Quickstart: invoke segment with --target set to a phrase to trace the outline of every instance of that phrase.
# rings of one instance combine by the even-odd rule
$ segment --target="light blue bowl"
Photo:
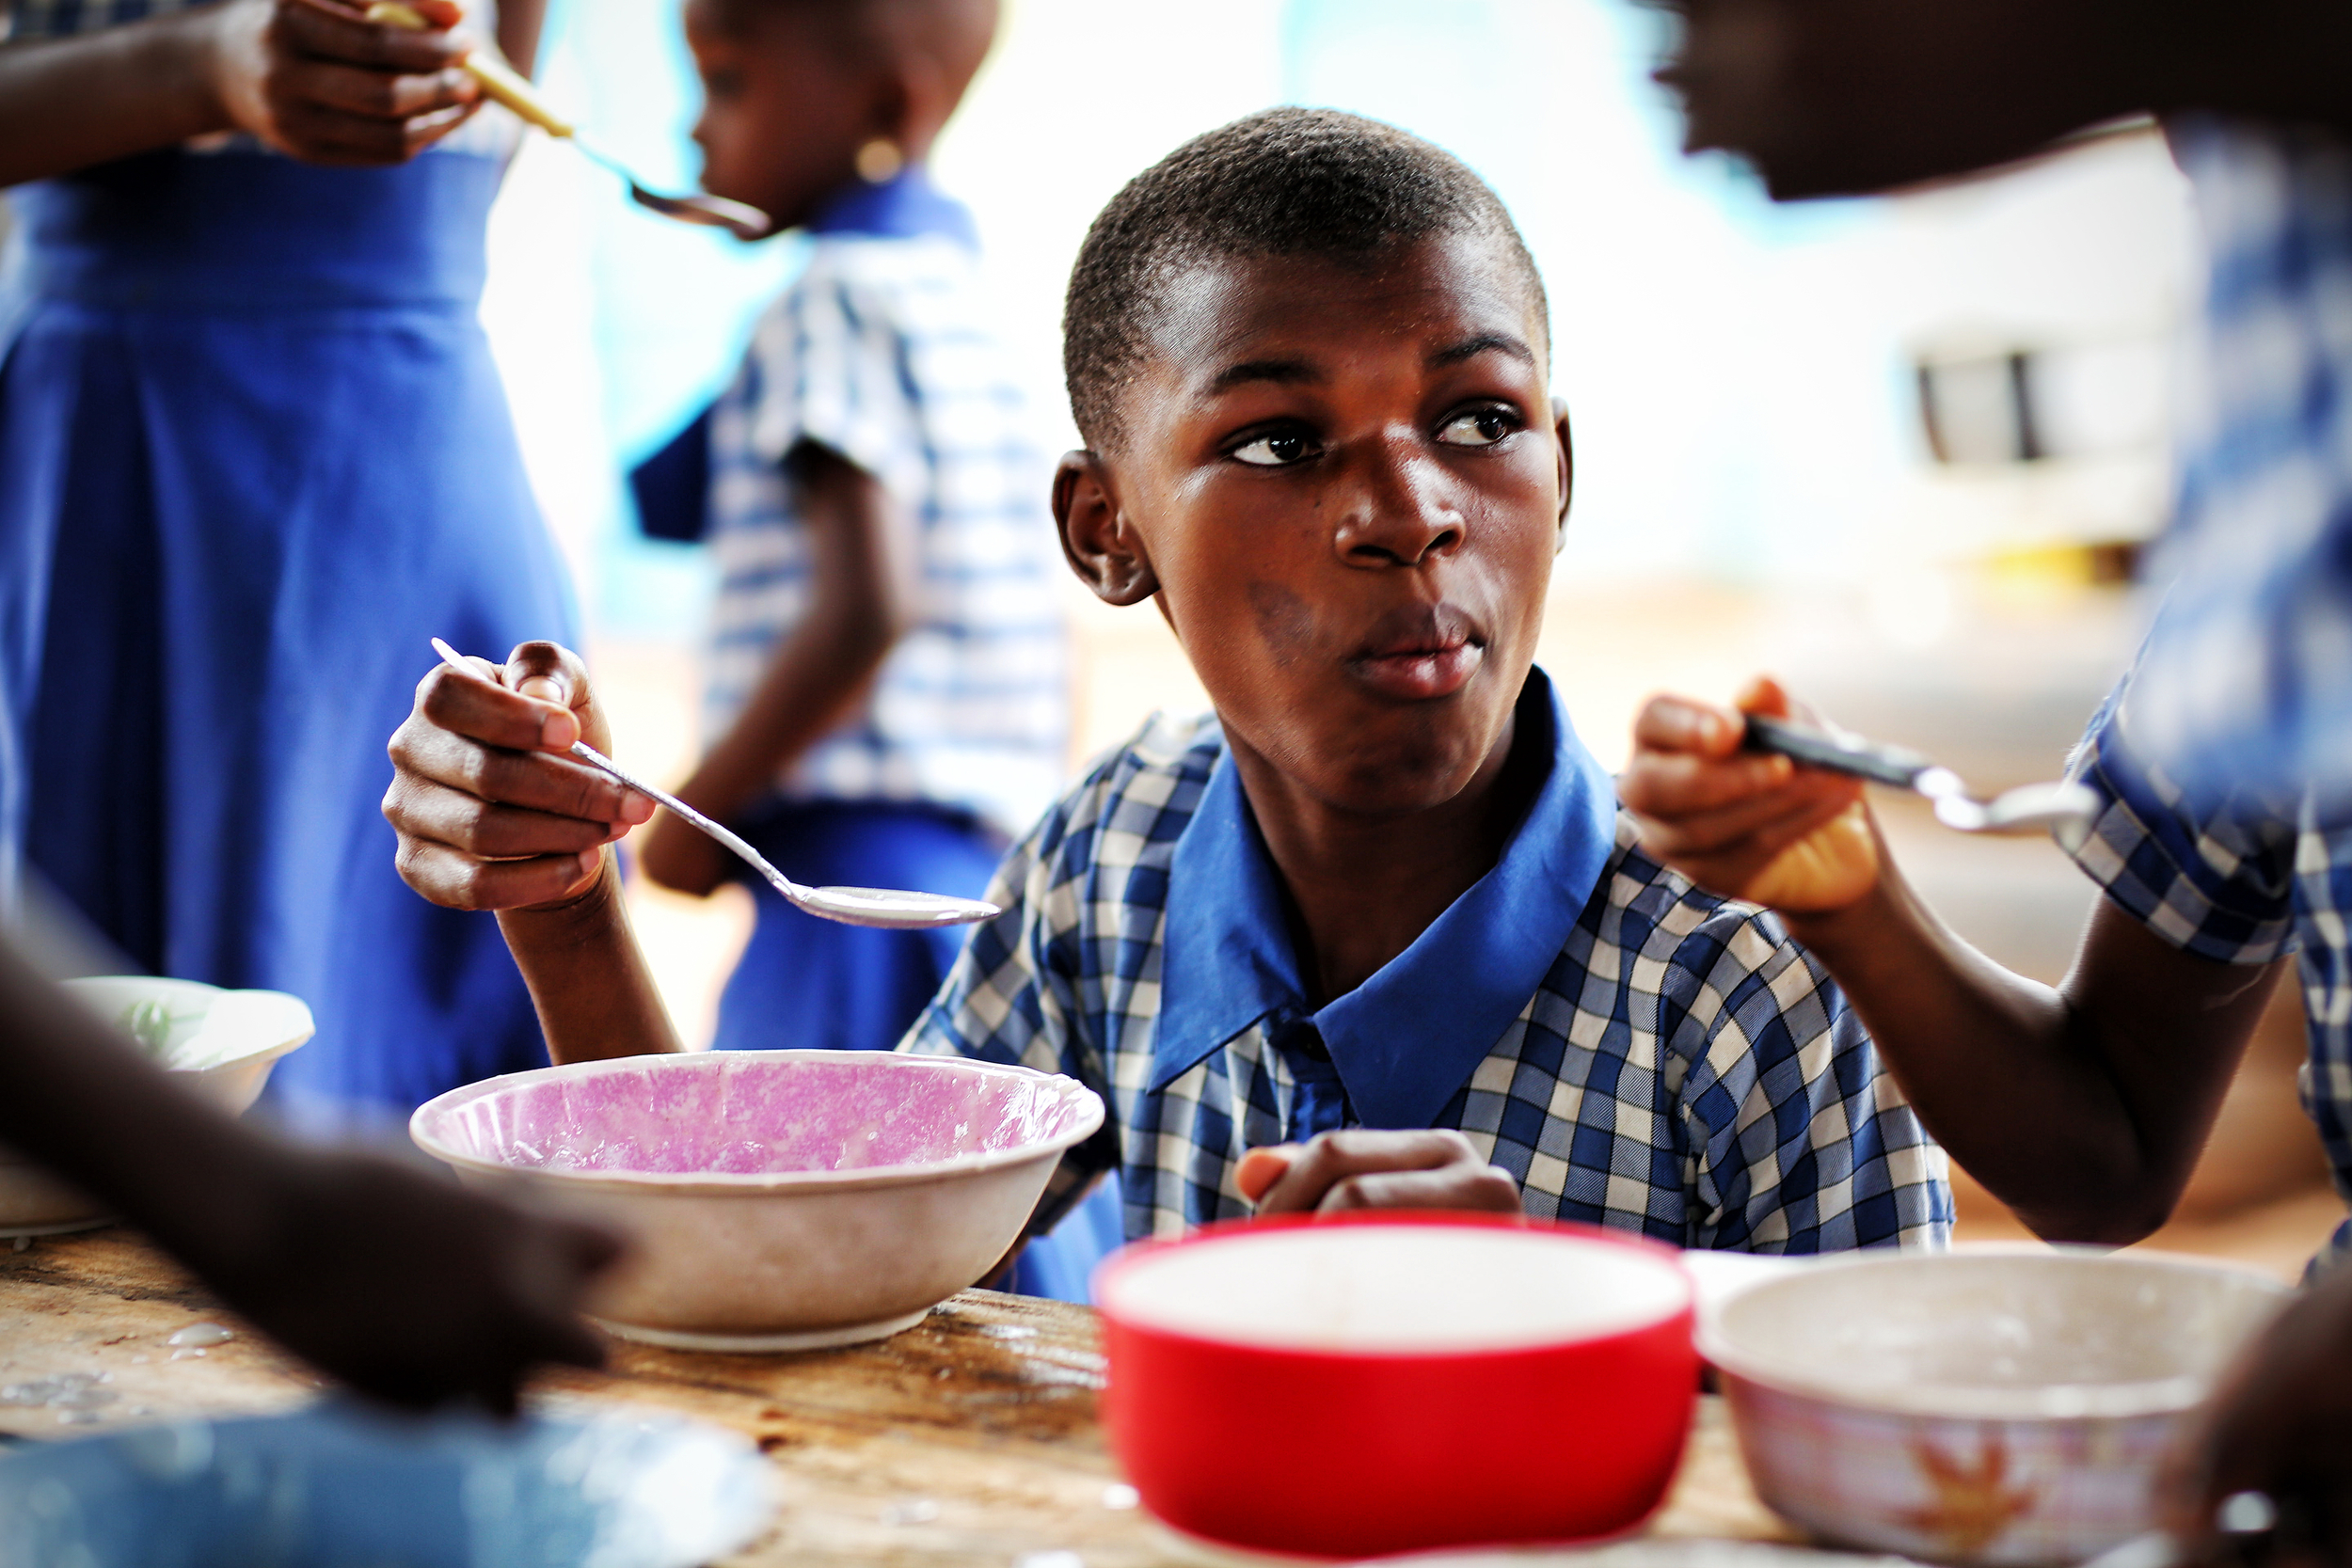
[[[506,1427],[477,1417],[403,1418],[334,1402],[286,1416],[160,1425],[84,1440],[0,1450],[0,1568],[691,1568],[743,1545],[764,1526],[772,1506],[766,1465],[749,1441],[718,1428],[668,1418],[533,1416]]]

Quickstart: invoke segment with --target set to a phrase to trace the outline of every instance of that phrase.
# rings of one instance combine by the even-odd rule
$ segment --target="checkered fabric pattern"
[[[1690,1246],[1803,1253],[1881,1244],[1943,1245],[1952,1219],[1944,1154],[1925,1134],[1828,976],[1760,910],[1711,897],[1639,853],[1629,819],[1620,813],[1614,850],[1569,941],[1520,1014],[1438,1117],[1519,1181],[1529,1214],[1597,1223]],[[1112,1111],[1104,1134],[1065,1160],[1032,1230],[1050,1223],[1099,1171],[1118,1166],[1131,1238],[1249,1214],[1232,1176],[1244,1151],[1304,1132],[1300,1066],[1261,1020],[1155,1093],[1151,1088],[1171,857],[1223,747],[1214,720],[1158,720],[1100,766],[1006,860],[990,895],[1007,913],[977,930],[966,953],[901,1049],[975,1056],[1071,1074],[1097,1089]]]
[[[2189,117],[2169,127],[2175,153],[2192,182],[2211,257],[2202,318],[2194,338],[2177,435],[2179,480],[2175,520],[2155,562],[2154,579],[2172,586],[2137,679],[2136,740],[2194,800],[2210,804],[2242,783],[2299,791],[2312,785],[2324,815],[2340,821],[2352,802],[2352,147],[2312,133]]]
[[[2339,1189],[2352,1198],[2352,830],[2324,828],[2311,794],[2280,797],[2242,787],[2209,808],[2199,808],[2138,742],[2138,706],[2126,687],[2101,710],[2069,771],[2104,796],[2106,806],[2074,858],[2112,899],[2166,942],[2207,959],[2255,966],[2296,953],[2303,989],[2310,1055],[2298,1077],[2302,1102],[2317,1126]],[[2345,1221],[2314,1264],[2323,1267],[2352,1251],[2352,1219]]]
[[[803,441],[832,451],[877,480],[914,520],[921,543],[915,623],[887,656],[866,702],[840,726],[789,764],[775,786],[784,799],[923,800],[969,810],[1012,835],[1029,829],[1061,786],[1067,720],[1065,630],[1054,589],[1063,569],[1050,512],[1051,467],[1027,401],[991,330],[987,296],[971,252],[949,237],[817,236],[804,272],[759,320],[740,373],[711,411],[708,541],[722,578],[714,612],[705,723],[714,738],[735,721],[770,664],[779,642],[809,613],[812,544],[784,460]]]

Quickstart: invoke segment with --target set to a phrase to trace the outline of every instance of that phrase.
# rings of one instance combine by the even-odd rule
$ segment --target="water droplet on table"
[[[1139,1493],[1134,1486],[1124,1483],[1110,1483],[1104,1488],[1101,1500],[1104,1508],[1116,1511],[1133,1510],[1139,1505]]]
[[[235,1337],[233,1332],[216,1323],[200,1322],[186,1326],[170,1335],[166,1342],[174,1347],[202,1348],[228,1342]]]
[[[881,1512],[881,1521],[887,1526],[911,1526],[930,1523],[939,1519],[941,1510],[937,1502],[929,1498],[916,1497],[897,1500],[887,1505]]]

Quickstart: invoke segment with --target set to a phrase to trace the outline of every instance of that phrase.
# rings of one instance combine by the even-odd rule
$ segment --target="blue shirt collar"
[[[1613,851],[1617,805],[1612,778],[1581,745],[1544,673],[1533,669],[1517,706],[1515,745],[1536,747],[1547,769],[1534,802],[1496,864],[1399,955],[1354,990],[1310,1014],[1275,870],[1229,754],[1219,756],[1197,810],[1176,845],[1171,864],[1152,1086],[1157,1091],[1261,1020],[1308,1019],[1317,1027],[1359,1120],[1378,1128],[1426,1128],[1497,1044],[1557,960]]]
[[[878,183],[856,181],[823,202],[805,226],[811,235],[851,235],[879,238],[912,239],[934,235],[948,238],[976,252],[978,247],[977,231],[969,209],[932,185],[921,165],[910,165],[890,181]]]

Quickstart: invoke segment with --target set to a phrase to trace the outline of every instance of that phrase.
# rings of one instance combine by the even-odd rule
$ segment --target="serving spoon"
[[[1765,715],[1745,714],[1744,750],[1786,756],[1802,764],[1915,792],[1931,801],[1936,819],[1950,830],[1971,833],[2018,833],[2046,830],[2070,852],[2085,842],[2101,808],[2100,797],[2086,785],[2070,780],[2022,784],[1986,800],[1973,796],[1958,774],[1916,752]]]
[[[744,203],[705,194],[682,196],[655,192],[642,184],[625,166],[580,136],[576,126],[551,111],[531,84],[490,53],[477,47],[463,59],[460,67],[475,79],[485,93],[553,138],[569,143],[582,154],[620,177],[628,184],[632,199],[645,208],[682,222],[723,229],[747,241],[764,238],[775,230],[769,214]],[[377,0],[364,13],[367,21],[409,30],[425,30],[431,24],[411,7],[393,0]]]
[[[853,886],[809,886],[792,881],[743,839],[667,792],[637,777],[582,741],[569,747],[570,754],[651,799],[724,846],[755,868],[787,901],[813,915],[849,925],[893,929],[930,928],[992,920],[1004,911],[989,902],[925,893]],[[494,685],[443,640],[431,640],[444,663],[472,680]]]

